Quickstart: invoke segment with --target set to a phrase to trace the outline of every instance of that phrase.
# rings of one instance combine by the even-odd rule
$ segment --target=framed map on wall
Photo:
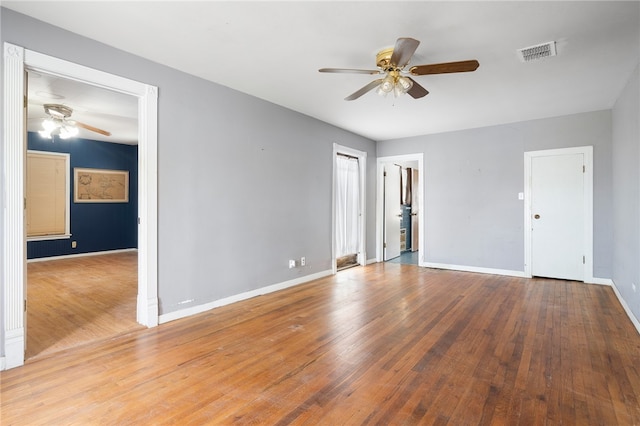
[[[74,168],[74,203],[127,203],[129,200],[129,172],[121,170],[93,169],[86,168]]]

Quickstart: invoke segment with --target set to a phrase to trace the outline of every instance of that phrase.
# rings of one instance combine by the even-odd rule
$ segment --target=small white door
[[[531,273],[536,276],[584,281],[584,154],[569,154],[532,157],[531,165]]]
[[[394,258],[400,256],[400,222],[402,217],[400,195],[401,188],[400,179],[400,166],[392,165],[385,165],[384,172],[384,203],[385,213],[384,242],[385,246],[384,253],[384,261],[389,260]]]

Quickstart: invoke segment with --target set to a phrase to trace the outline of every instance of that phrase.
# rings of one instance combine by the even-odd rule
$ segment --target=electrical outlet
[[[77,241],[72,241],[71,246],[73,248],[77,248]]]
[[[294,260],[289,260],[289,268],[292,269],[290,268],[295,268],[296,264],[296,261]]]
[[[303,266],[305,266],[306,265],[306,261],[305,257],[301,257],[300,261],[300,265]]]

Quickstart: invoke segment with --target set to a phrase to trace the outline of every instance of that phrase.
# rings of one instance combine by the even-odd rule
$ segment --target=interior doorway
[[[29,50],[9,43],[4,43],[4,92],[5,100],[3,145],[5,178],[5,203],[3,230],[5,241],[3,253],[5,267],[3,272],[5,317],[3,334],[4,354],[4,368],[13,368],[24,364],[24,352],[26,341],[26,319],[24,307],[26,292],[26,266],[24,188],[26,141],[24,102],[26,81],[25,73],[27,69],[44,72],[135,96],[138,104],[139,141],[138,172],[139,203],[138,208],[138,257],[137,322],[148,327],[156,326],[158,322],[157,277],[157,90],[158,88]]]
[[[65,78],[27,69],[27,141],[26,207],[27,217],[26,330],[25,359],[45,356],[90,342],[112,337],[139,327],[136,321],[137,267],[137,206],[138,202],[137,177],[137,97]],[[78,184],[75,171],[90,166],[95,170],[118,170],[133,178],[126,181],[126,202],[111,202],[107,199],[98,199],[94,202],[80,202],[71,194]],[[56,202],[55,189],[42,179],[32,179],[42,173],[41,163],[33,163],[33,156],[66,155],[66,202]],[[34,228],[34,219],[46,220],[56,208],[66,217],[66,232],[52,232]],[[104,185],[93,196],[110,195],[120,182]],[[57,109],[70,116],[60,119],[47,109]],[[57,124],[63,126],[48,133],[44,127]],[[58,133],[61,129],[68,132],[78,132],[74,136]],[[37,200],[48,200],[40,208],[35,205]]]
[[[333,248],[333,272],[353,267],[366,264],[365,226],[366,220],[365,210],[366,178],[366,153],[336,144],[334,144],[333,163],[334,167],[333,180],[333,230],[332,234]]]
[[[423,154],[410,154],[399,156],[378,158],[378,197],[377,210],[378,214],[377,229],[377,260],[394,263],[411,264],[420,265],[424,263],[424,233],[422,223],[424,218],[422,213],[423,183],[422,175],[423,165]]]

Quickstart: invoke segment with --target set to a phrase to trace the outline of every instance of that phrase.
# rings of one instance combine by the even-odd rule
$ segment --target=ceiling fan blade
[[[419,84],[414,80],[408,77],[411,80],[413,84],[411,88],[406,92],[415,99],[421,98],[425,96],[429,93],[424,87]]]
[[[368,74],[372,75],[374,74],[378,74],[382,71],[378,70],[371,70],[353,69],[331,68],[322,68],[318,70],[319,72],[330,73],[347,73],[364,74]]]
[[[469,60],[465,61],[452,62],[444,63],[414,66],[410,68],[410,73],[413,75],[421,75],[438,74],[449,73],[468,72],[475,71],[479,66],[479,62],[476,60]]]
[[[97,128],[81,122],[73,120],[74,125],[78,127],[80,127],[93,132],[101,134],[105,136],[111,136],[111,133],[107,131]]]
[[[345,100],[349,101],[354,100],[358,98],[376,87],[382,83],[383,79],[378,79],[371,82],[357,91],[345,98]]]
[[[390,65],[395,68],[402,68],[408,64],[413,55],[417,48],[420,43],[419,41],[411,38],[398,38],[395,45],[390,61]]]

